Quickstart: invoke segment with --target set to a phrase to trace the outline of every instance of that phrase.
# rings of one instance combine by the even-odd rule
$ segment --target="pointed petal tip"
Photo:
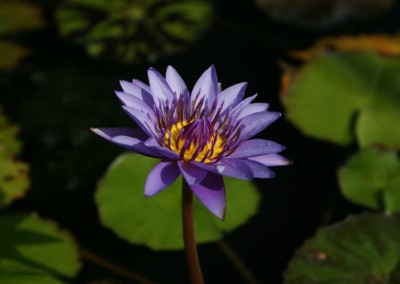
[[[212,213],[222,221],[226,220],[225,219],[225,215],[226,211],[224,207],[224,210],[220,212],[213,213],[215,212]]]
[[[90,130],[96,134],[100,135],[101,134],[101,130],[98,128],[92,128],[94,127],[90,128]]]

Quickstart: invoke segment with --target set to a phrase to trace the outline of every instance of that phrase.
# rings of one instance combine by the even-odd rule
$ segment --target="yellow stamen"
[[[224,149],[223,144],[225,140],[222,136],[217,134],[215,135],[211,135],[208,141],[203,141],[207,143],[200,143],[203,145],[199,145],[199,143],[193,142],[188,146],[183,154],[183,160],[192,160],[197,151],[199,151],[197,155],[194,159],[194,161],[207,163],[211,163],[221,155]],[[183,147],[186,141],[186,139],[179,136],[184,127],[191,123],[190,121],[185,121],[183,122],[178,122],[172,125],[169,130],[167,130],[164,136],[164,145],[165,145],[178,154],[180,154]],[[200,150],[199,147],[204,147]]]

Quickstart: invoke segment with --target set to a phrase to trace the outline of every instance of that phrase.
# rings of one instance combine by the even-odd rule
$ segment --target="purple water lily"
[[[275,175],[268,167],[291,164],[289,160],[277,154],[284,150],[284,146],[268,140],[258,139],[249,139],[264,129],[280,117],[280,113],[268,111],[268,103],[252,103],[256,95],[242,100],[247,83],[240,83],[220,91],[215,69],[213,65],[201,75],[190,94],[185,83],[175,69],[169,65],[165,78],[153,68],[148,69],[149,85],[135,79],[131,82],[120,81],[123,91],[114,92],[123,103],[124,109],[140,127],[135,129],[123,128],[110,128],[92,129],[95,133],[108,140],[125,148],[144,155],[163,159],[149,174],[145,186],[145,196],[152,196],[160,192],[177,179],[180,174],[194,193],[209,210],[219,218],[224,219],[226,199],[223,176],[247,180],[255,178],[271,178]]]

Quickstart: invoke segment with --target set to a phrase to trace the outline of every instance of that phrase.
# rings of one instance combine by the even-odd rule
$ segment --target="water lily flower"
[[[261,139],[250,139],[280,117],[280,113],[268,111],[268,103],[252,103],[256,95],[243,100],[247,83],[238,83],[224,90],[220,90],[214,65],[203,73],[190,94],[184,81],[174,68],[170,66],[167,69],[165,78],[153,68],[148,69],[149,85],[135,79],[131,82],[121,81],[122,91],[115,92],[123,104],[123,108],[137,124],[141,128],[108,128],[92,129],[100,136],[122,147],[147,156],[162,159],[148,175],[145,185],[145,196],[152,196],[163,190],[181,175],[192,191],[208,209],[220,219],[224,219],[226,200],[223,176],[247,180],[255,178],[271,178],[275,175],[268,167],[287,165],[291,162],[277,153],[283,151],[285,147],[272,141]]]

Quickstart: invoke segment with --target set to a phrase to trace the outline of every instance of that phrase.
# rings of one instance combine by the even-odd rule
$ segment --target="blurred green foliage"
[[[82,0],[65,0],[60,6],[57,15],[60,35],[78,44],[85,46],[89,54],[94,57],[100,56],[114,59],[126,63],[151,61],[153,57],[176,53],[186,47],[199,37],[211,24],[213,12],[211,5],[207,0],[192,0],[188,1],[176,0],[138,0],[134,1],[124,0],[112,1],[98,0],[94,1]]]
[[[70,235],[63,231],[59,230],[55,223],[41,219],[35,215],[12,214],[0,216],[0,283],[5,283],[9,284],[14,283],[18,284],[27,283],[66,283],[67,278],[75,276],[80,267],[77,247]]]
[[[33,4],[23,1],[4,0],[0,2],[0,69],[10,68],[16,65],[24,58],[31,53],[31,50],[19,44],[9,40],[9,37],[19,33],[33,30],[42,27],[44,24],[42,17],[40,8]],[[7,36],[7,39],[1,39],[1,38]]]
[[[315,236],[309,240],[296,252],[295,256],[291,261],[285,275],[285,284],[293,283],[297,284],[306,283],[333,283],[337,284],[358,283],[398,283],[390,280],[392,273],[394,278],[398,273],[397,263],[400,259],[400,217],[369,213],[358,216],[351,216],[341,223],[325,228],[319,229]]]
[[[22,144],[17,140],[16,135],[18,131],[18,127],[9,123],[0,111],[0,208],[1,208],[9,204],[16,199],[24,196],[26,191],[29,187],[28,166],[26,163],[16,160],[16,156],[19,152]]]
[[[388,213],[396,212],[400,212],[400,161],[396,152],[392,151],[386,151],[374,149],[366,149],[357,153],[348,161],[347,165],[341,168],[338,173],[340,186],[345,197],[354,202],[371,208],[383,210]]]
[[[106,174],[100,182],[96,197],[100,215],[103,224],[115,232],[116,234],[134,244],[143,244],[155,250],[183,249],[181,215],[181,179],[179,179],[166,189],[154,197],[148,198],[144,196],[144,186],[147,175],[158,161],[154,159],[131,153],[126,153],[118,157],[110,166]],[[260,199],[259,195],[251,182],[225,178],[225,185],[227,197],[227,204],[226,221],[221,221],[209,212],[196,198],[194,212],[195,220],[196,242],[201,243],[215,241],[223,238],[224,234],[244,224],[257,212]]]

